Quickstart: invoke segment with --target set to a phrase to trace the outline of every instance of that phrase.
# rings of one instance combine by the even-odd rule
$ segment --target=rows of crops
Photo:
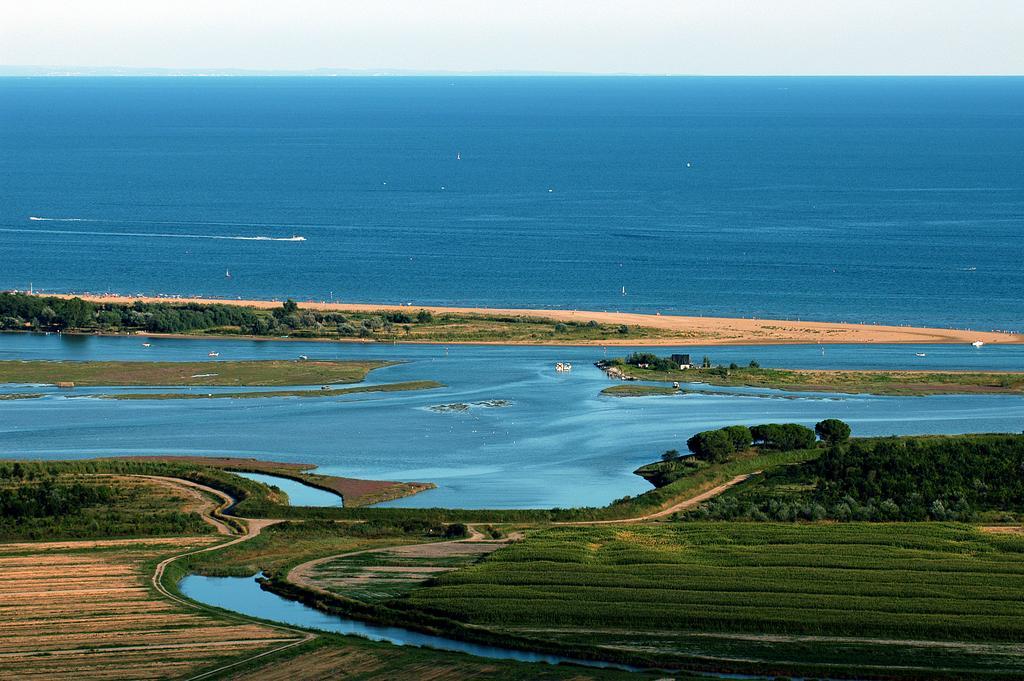
[[[439,577],[437,585],[414,592],[404,604],[476,624],[512,627],[526,626],[661,631],[703,631],[831,635],[952,640],[1015,640],[1024,634],[1024,541],[1019,537],[986,534],[963,524],[870,524],[818,525],[718,523],[689,523],[680,525],[552,528],[496,553],[478,565]]]

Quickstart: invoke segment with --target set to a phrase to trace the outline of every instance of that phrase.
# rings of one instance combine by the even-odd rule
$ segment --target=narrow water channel
[[[340,507],[344,505],[343,498],[338,494],[317,488],[289,478],[265,474],[232,471],[232,474],[265,484],[269,486],[276,486],[288,495],[290,505],[295,506],[318,507]]]
[[[605,662],[580,660],[559,656],[460,641],[395,627],[375,625],[323,612],[299,602],[289,600],[261,588],[255,577],[212,577],[189,575],[179,583],[180,590],[187,597],[202,603],[250,616],[299,627],[361,637],[376,641],[464,653],[479,657],[535,663],[540,662],[551,664],[570,663],[592,667],[639,671],[628,666]]]

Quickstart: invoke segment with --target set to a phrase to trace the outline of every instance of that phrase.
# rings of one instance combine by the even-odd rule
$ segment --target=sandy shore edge
[[[404,311],[424,309],[436,314],[540,317],[557,321],[585,322],[593,320],[603,324],[641,326],[673,333],[663,338],[618,338],[584,342],[552,342],[553,345],[698,345],[839,344],[968,344],[979,341],[989,344],[1024,344],[1024,334],[989,331],[811,321],[660,315],[603,311],[422,306],[297,301],[301,307],[321,311],[356,312]],[[220,304],[266,309],[279,307],[283,301],[203,298],[177,298],[110,295],[53,295],[63,298],[78,297],[94,303],[130,304],[134,302]],[[534,341],[467,342],[484,345],[545,345]],[[429,343],[457,344],[444,341],[418,341]]]

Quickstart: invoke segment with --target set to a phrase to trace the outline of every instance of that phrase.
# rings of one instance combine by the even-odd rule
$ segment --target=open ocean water
[[[340,300],[362,302],[567,308],[817,319],[1024,330],[1024,78],[427,78],[176,78],[0,79],[0,288],[133,293]]]
[[[11,79],[0,79],[0,288],[257,298],[613,310],[878,322],[1024,331],[1024,79],[1012,78],[191,78]],[[0,456],[42,458],[151,453],[233,455],[315,463],[328,473],[375,478],[434,481],[439,488],[393,504],[412,506],[510,507],[596,505],[650,488],[630,471],[699,430],[738,422],[848,420],[858,435],[1019,431],[1024,423],[1024,399],[1017,395],[882,397],[737,390],[681,397],[618,399],[599,395],[609,381],[590,363],[604,355],[600,348],[402,346],[160,339],[144,350],[139,339],[2,334],[0,359],[203,359],[214,342],[224,359],[369,357],[410,360],[371,374],[371,382],[435,378],[448,386],[431,392],[367,394],[325,399],[134,401],[72,399],[53,387],[4,386],[3,391],[42,392],[45,397],[0,404]],[[1024,346],[963,346],[734,347],[706,349],[715,361],[829,368],[1022,369]],[[578,369],[556,376],[552,363],[569,358]],[[463,412],[445,412],[444,404],[467,404]],[[122,390],[76,389],[76,395]]]

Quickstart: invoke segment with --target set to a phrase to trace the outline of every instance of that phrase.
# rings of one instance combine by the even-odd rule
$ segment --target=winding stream
[[[299,602],[292,601],[263,589],[255,579],[258,575],[247,577],[212,577],[189,574],[178,585],[184,595],[196,601],[242,614],[294,626],[360,637],[377,641],[463,653],[479,657],[535,663],[539,662],[551,664],[569,663],[593,667],[639,671],[629,666],[597,661],[579,660],[560,656],[460,641],[395,627],[375,625],[323,612]]]

